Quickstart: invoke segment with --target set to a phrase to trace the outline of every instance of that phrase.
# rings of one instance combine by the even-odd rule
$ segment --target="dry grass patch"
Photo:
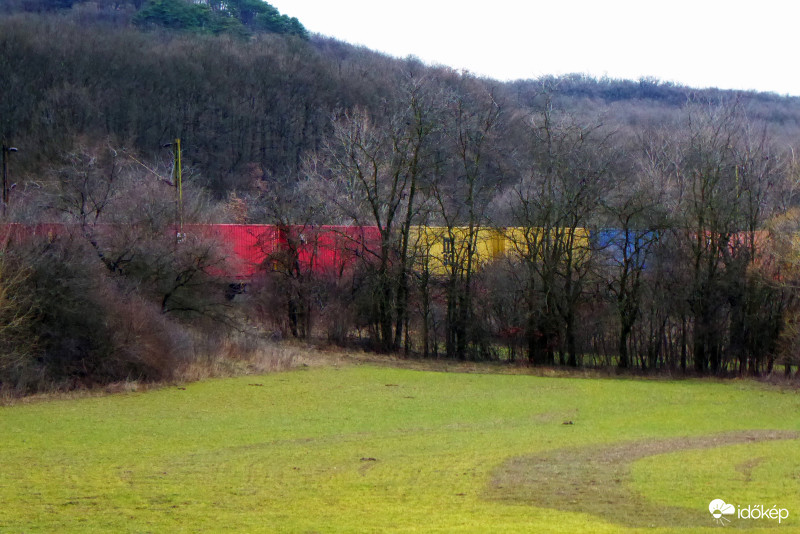
[[[590,514],[627,527],[685,527],[696,526],[708,521],[707,510],[660,505],[653,503],[631,489],[632,480],[631,469],[634,462],[647,457],[689,450],[708,449],[738,444],[777,440],[791,440],[800,438],[797,432],[766,430],[750,430],[704,436],[636,441],[601,447],[564,448],[542,454],[511,459],[498,468],[493,475],[487,497],[492,500],[521,503],[564,511]],[[756,464],[739,466],[743,472],[750,472]]]

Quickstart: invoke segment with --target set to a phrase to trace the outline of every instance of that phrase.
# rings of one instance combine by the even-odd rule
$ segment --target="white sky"
[[[267,0],[284,14],[298,18],[310,32],[322,34],[398,57],[413,55],[428,63],[445,65],[502,80],[575,73],[631,79],[649,76],[698,88],[752,89],[800,96],[800,3],[795,0],[530,0],[461,0],[394,0]]]

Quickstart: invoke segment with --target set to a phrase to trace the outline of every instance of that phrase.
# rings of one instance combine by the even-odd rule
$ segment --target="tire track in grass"
[[[695,527],[707,524],[708,510],[665,506],[653,503],[631,489],[632,480],[631,469],[635,461],[651,456],[687,450],[707,449],[752,442],[799,439],[798,432],[767,430],[750,430],[704,436],[635,441],[600,447],[595,446],[557,450],[535,455],[512,458],[495,470],[485,495],[487,499],[599,516],[607,521],[629,527]]]

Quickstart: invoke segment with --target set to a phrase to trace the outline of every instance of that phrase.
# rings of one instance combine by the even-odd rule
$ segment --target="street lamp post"
[[[8,173],[8,159],[9,153],[18,151],[17,147],[9,147],[3,142],[1,147],[2,159],[2,195],[3,211],[5,212],[8,204],[9,198]]]

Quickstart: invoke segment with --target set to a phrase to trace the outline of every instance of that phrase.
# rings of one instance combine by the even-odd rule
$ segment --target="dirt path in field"
[[[706,436],[630,442],[604,447],[588,447],[573,449],[561,449],[538,455],[514,458],[501,465],[494,473],[485,497],[495,500],[595,515],[613,523],[631,527],[689,527],[712,526],[708,509],[692,509],[657,505],[631,490],[631,467],[635,461],[651,456],[686,450],[706,449],[738,444],[763,441],[800,439],[799,433],[787,431],[752,430]],[[709,495],[709,501],[719,496]]]

